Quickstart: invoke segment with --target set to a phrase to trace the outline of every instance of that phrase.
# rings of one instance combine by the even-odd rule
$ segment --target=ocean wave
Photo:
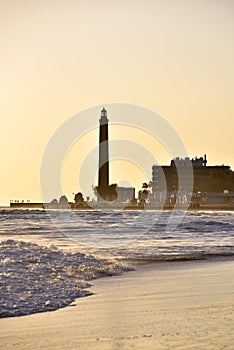
[[[230,232],[234,231],[234,224],[226,221],[206,220],[202,219],[198,220],[191,220],[191,218],[186,218],[185,216],[185,219],[180,223],[176,226],[176,231],[179,232],[187,232],[185,231],[192,232],[219,232],[226,231]],[[164,223],[158,222],[155,223],[148,232],[149,234],[157,232],[164,231],[164,232],[168,230],[168,223],[166,220]]]
[[[198,252],[189,253],[169,254],[155,254],[149,255],[151,254],[145,254],[141,252],[133,254],[127,256],[123,254],[121,257],[122,261],[131,262],[135,267],[139,264],[158,263],[177,262],[192,261],[205,260],[209,261],[210,260],[215,260],[220,261],[225,260],[234,261],[234,252],[232,251],[229,252],[227,251],[213,253],[213,252],[198,251]]]
[[[55,247],[43,247],[36,244],[21,241],[11,240],[1,241],[0,248],[0,318],[6,317],[26,315],[41,312],[55,310],[66,306],[70,304],[77,298],[86,296],[92,294],[88,289],[90,285],[87,281],[101,277],[120,274],[133,268],[123,263],[112,260],[95,258],[93,255],[87,255],[80,253],[66,253],[61,251]]]

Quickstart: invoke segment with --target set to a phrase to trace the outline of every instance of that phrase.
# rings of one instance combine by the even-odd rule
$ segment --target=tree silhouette
[[[51,203],[56,204],[58,203],[57,199],[53,199],[51,202]]]
[[[62,195],[59,200],[59,203],[62,204],[67,204],[68,202],[68,200],[66,196],[64,195]]]
[[[74,200],[76,204],[80,204],[84,202],[84,200],[83,196],[81,192],[79,192],[75,194]]]
[[[149,183],[148,185],[145,181],[142,185],[142,189],[143,188],[145,189],[149,187]]]

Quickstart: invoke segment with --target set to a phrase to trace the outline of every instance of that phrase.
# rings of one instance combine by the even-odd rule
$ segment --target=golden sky
[[[121,102],[139,105],[153,110],[161,115],[173,126],[184,142],[191,157],[207,154],[209,165],[223,164],[231,165],[234,170],[234,139],[233,135],[234,125],[234,0],[127,0],[123,1],[101,0],[56,0],[10,0],[0,2],[0,72],[1,160],[0,205],[8,204],[10,199],[40,200],[40,169],[43,153],[50,138],[57,128],[72,116],[82,110],[98,105],[105,105],[112,102]],[[72,200],[72,193],[80,189],[77,180],[77,173],[84,155],[85,147],[79,147],[77,143],[64,162],[64,172],[62,178],[67,196]],[[115,160],[112,165],[111,181],[125,180],[136,186],[150,176],[152,163],[144,172],[135,165],[129,162]],[[170,164],[170,156],[161,150],[159,146],[155,146],[154,152],[158,155],[157,159],[164,164]],[[97,131],[93,130],[88,137],[89,141],[94,147],[98,140]],[[141,140],[153,148],[153,141],[141,135]],[[75,173],[68,167],[77,160]],[[132,138],[137,140],[137,131],[131,131]]]

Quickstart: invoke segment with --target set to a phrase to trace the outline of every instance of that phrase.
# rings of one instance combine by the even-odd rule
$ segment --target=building
[[[191,175],[193,179],[192,193],[205,193],[210,192],[215,193],[234,192],[234,173],[229,166],[221,165],[211,166],[207,166],[206,154],[204,157],[196,158],[190,160],[189,158],[176,158],[172,160],[170,166],[163,166],[153,165],[152,170],[152,190],[153,194],[163,192],[171,193],[176,192],[186,192],[191,183]]]
[[[131,202],[134,198],[135,200],[135,188],[129,187],[121,187],[117,186],[116,191],[117,189],[117,202]]]

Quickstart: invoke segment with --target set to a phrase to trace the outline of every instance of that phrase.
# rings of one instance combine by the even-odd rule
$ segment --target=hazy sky
[[[50,137],[63,122],[81,110],[97,105],[104,105],[111,102],[122,102],[141,105],[154,110],[165,117],[176,130],[183,140],[191,157],[207,154],[209,164],[229,164],[234,170],[234,97],[234,0],[133,0],[117,1],[34,0],[9,0],[0,2],[0,72],[1,160],[0,205],[7,204],[10,199],[23,199],[40,200],[40,167],[42,155]],[[63,178],[69,199],[72,199],[72,192],[78,191],[77,173],[69,183],[71,177],[65,174]],[[116,161],[112,169],[111,180],[116,181],[121,172],[122,165]],[[141,182],[140,173],[136,173],[136,184],[133,178],[134,171],[129,165],[130,177],[129,181],[134,185]],[[171,157],[158,154],[158,159],[165,164],[169,164]],[[85,147],[78,147],[78,151],[74,153],[74,161],[78,152],[81,159]],[[67,166],[71,160],[71,154],[65,164],[68,173],[72,173]],[[146,171],[150,175],[152,163]]]

